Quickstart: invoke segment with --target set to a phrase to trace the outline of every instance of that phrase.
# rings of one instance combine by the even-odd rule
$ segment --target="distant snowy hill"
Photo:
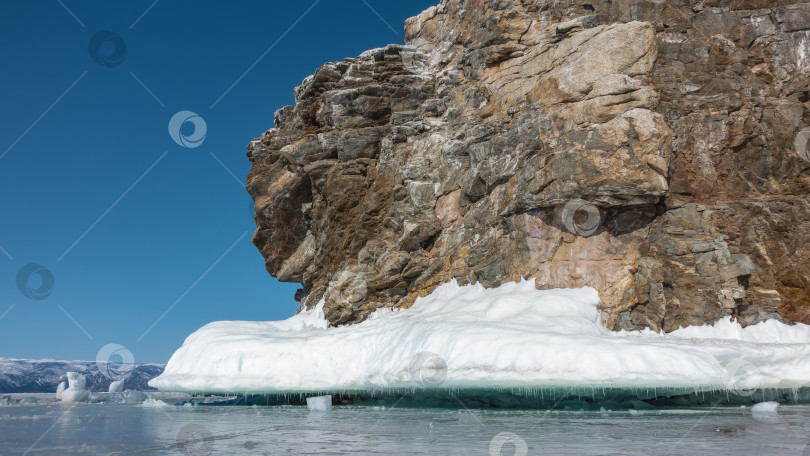
[[[55,392],[58,385],[61,381],[66,380],[66,372],[73,371],[86,375],[87,383],[87,388],[94,392],[107,392],[111,380],[100,372],[94,361],[33,360],[0,358],[0,393],[44,393]],[[161,374],[166,366],[159,364],[136,364],[124,381],[124,389],[147,391],[156,391],[147,385],[147,381]]]

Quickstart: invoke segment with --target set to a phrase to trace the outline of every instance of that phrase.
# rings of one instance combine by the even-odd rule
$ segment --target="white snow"
[[[753,414],[762,413],[776,413],[779,406],[779,402],[768,401],[770,402],[761,402],[754,405],[751,410]]]
[[[124,381],[123,380],[119,380],[117,381],[112,381],[109,386],[108,392],[111,393],[119,393],[123,392]]]
[[[537,290],[532,279],[485,290],[481,285],[460,286],[453,282],[441,286],[406,310],[379,309],[366,321],[350,326],[328,327],[321,305],[285,320],[272,322],[227,321],[210,323],[189,336],[172,357],[163,374],[148,383],[164,391],[209,392],[265,392],[348,391],[422,387],[461,388],[488,387],[519,388],[567,387],[684,388],[690,391],[724,389],[748,391],[757,388],[810,386],[810,325],[787,326],[772,320],[744,328],[729,319],[712,326],[692,327],[665,334],[649,331],[611,332],[601,324],[598,293],[593,288]]]
[[[91,392],[86,388],[86,379],[85,375],[74,372],[67,372],[68,383],[69,387],[62,392],[61,398],[62,402],[67,403],[86,402],[90,397]]]
[[[308,410],[322,412],[331,411],[332,401],[331,395],[322,395],[324,396],[310,397],[306,398]]]

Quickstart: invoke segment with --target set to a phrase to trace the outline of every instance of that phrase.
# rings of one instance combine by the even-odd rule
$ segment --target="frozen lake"
[[[652,411],[577,412],[532,410],[504,411],[490,409],[468,410],[462,407],[423,409],[395,407],[334,407],[331,412],[309,412],[306,407],[294,406],[167,405],[150,407],[134,404],[91,404],[73,405],[52,403],[47,405],[21,405],[0,407],[0,455],[131,454],[162,455],[176,454],[203,455],[379,454],[521,455],[600,455],[623,454],[654,455],[787,455],[810,456],[810,407],[804,405],[780,406],[777,414],[753,414],[750,407],[718,407],[670,408]]]

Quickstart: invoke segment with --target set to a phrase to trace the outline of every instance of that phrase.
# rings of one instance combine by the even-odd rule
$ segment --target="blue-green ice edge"
[[[210,405],[282,406],[306,406],[306,397],[332,395],[332,406],[353,406],[412,408],[533,409],[569,411],[630,410],[654,410],[658,409],[703,406],[719,407],[752,405],[759,402],[774,401],[786,405],[810,405],[810,388],[766,388],[753,390],[729,389],[705,390],[667,387],[655,388],[550,387],[537,388],[394,388],[370,390],[326,390],[263,392],[230,392],[226,391],[200,392],[186,391],[199,399],[214,395],[230,397]]]

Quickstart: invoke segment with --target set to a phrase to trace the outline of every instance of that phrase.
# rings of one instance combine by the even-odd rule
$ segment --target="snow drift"
[[[651,331],[611,332],[601,325],[598,294],[593,288],[536,290],[533,279],[486,289],[479,285],[460,286],[453,282],[441,286],[406,310],[379,309],[366,321],[352,326],[328,327],[320,306],[278,322],[227,321],[210,323],[189,336],[172,357],[163,374],[148,383],[163,391],[253,393],[377,391],[393,388],[531,388],[560,387],[629,388],[682,388],[686,391],[733,390],[744,393],[760,388],[795,388],[810,385],[810,325],[787,326],[772,320],[744,328],[729,318],[712,326],[684,328],[665,335]]]

